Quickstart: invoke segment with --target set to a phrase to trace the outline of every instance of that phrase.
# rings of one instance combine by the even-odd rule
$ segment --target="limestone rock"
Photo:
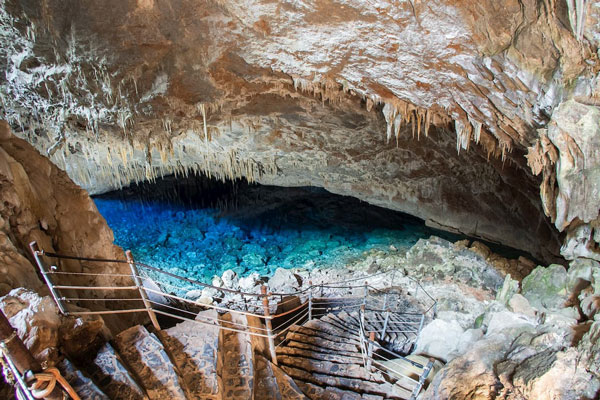
[[[592,284],[597,282],[595,275],[600,271],[600,263],[591,259],[578,258],[569,264],[567,283],[567,290],[570,292],[583,290],[587,285]],[[600,294],[600,287],[598,286],[599,291],[596,293]]]
[[[247,276],[239,279],[239,286],[242,291],[251,292],[256,286],[260,284],[260,276],[258,273],[254,272]]]
[[[274,293],[291,293],[297,291],[299,287],[299,282],[297,278],[293,272],[287,269],[282,268],[278,268],[268,282],[269,290]]]
[[[557,149],[559,154],[556,177],[559,191],[556,201],[556,208],[555,225],[561,231],[576,218],[585,223],[589,223],[598,217],[600,206],[600,197],[596,195],[600,192],[600,154],[598,150],[600,146],[600,110],[595,106],[582,104],[572,100],[563,103],[554,111],[547,135]]]
[[[0,295],[6,294],[12,289],[18,287],[37,289],[41,287],[28,245],[34,239],[45,251],[74,255],[112,259],[124,259],[123,251],[113,244],[112,233],[87,193],[72,182],[69,177],[25,141],[12,136],[0,143],[0,210]],[[60,264],[61,270],[68,272],[99,272],[129,274],[128,265],[107,263],[91,265],[68,259]],[[103,279],[91,276],[71,277],[68,283],[79,285],[107,284]],[[116,332],[129,325],[128,321],[106,316],[105,321]],[[112,283],[130,283],[129,278],[113,278]],[[95,297],[85,291],[79,291],[83,297]],[[126,307],[115,301],[114,307]],[[132,316],[132,322],[144,316]],[[94,307],[97,303],[89,302],[89,307]]]
[[[8,295],[0,298],[0,306],[19,336],[27,347],[39,361],[45,361],[52,365],[58,361],[58,354],[59,348],[62,352],[74,357],[81,357],[101,339],[107,336],[103,320],[95,316],[68,317],[61,315],[53,299],[49,296],[41,297],[35,292],[20,288],[12,290]]]
[[[580,96],[593,103],[595,87],[595,13],[586,18],[584,33],[572,34],[564,2],[553,2],[543,8],[532,2],[408,2],[381,1],[376,7],[365,1],[318,2],[277,7],[270,1],[224,0],[203,5],[183,1],[167,9],[152,1],[124,2],[113,8],[74,2],[67,17],[59,6],[47,6],[44,17],[26,5],[2,6],[2,30],[6,33],[0,56],[6,61],[7,78],[0,87],[11,124],[84,187],[100,192],[128,184],[147,172],[152,176],[190,170],[287,186],[312,185],[410,213],[425,219],[430,225],[498,241],[549,257],[558,254],[558,238],[539,203],[538,182],[526,167],[523,152],[540,137],[532,126],[545,126],[553,110],[564,100]],[[73,27],[70,40],[55,40],[66,24]],[[36,127],[41,125],[49,134],[41,134]]]
[[[226,287],[230,289],[237,289],[239,281],[239,280],[236,273],[232,270],[227,270],[225,271],[224,271],[221,278],[224,285]]]
[[[460,345],[463,332],[463,328],[457,323],[436,319],[424,327],[420,334],[415,352],[419,354],[424,354],[428,356],[434,357],[446,362],[450,360],[452,355]]]
[[[545,308],[554,309],[562,307],[565,303],[568,297],[566,285],[567,279],[567,273],[564,267],[560,265],[554,264],[547,267],[539,266],[528,276],[522,281],[522,294],[528,299],[532,306],[539,308]]]
[[[454,246],[449,242],[440,238],[433,237],[428,240],[420,239],[408,252],[406,256],[406,263],[411,266],[407,273],[416,278],[434,277],[438,279],[449,279],[467,284],[470,286],[495,291],[500,287],[504,278],[499,272],[482,257],[467,249],[456,251]]]
[[[496,300],[502,304],[506,305],[509,301],[519,290],[519,283],[515,280],[512,279],[509,273],[505,278],[503,285],[499,291],[498,291],[496,296]]]
[[[534,328],[534,323],[529,319],[523,316],[507,311],[503,311],[499,312],[495,312],[491,314],[486,333],[488,336],[500,333],[506,330],[517,331],[526,331]]]
[[[521,314],[527,317],[532,318],[536,318],[536,312],[531,306],[526,298],[520,294],[516,293],[509,299],[508,305],[509,309],[515,313]]]

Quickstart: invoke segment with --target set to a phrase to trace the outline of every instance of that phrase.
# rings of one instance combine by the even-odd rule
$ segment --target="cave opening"
[[[137,260],[178,275],[208,283],[228,270],[233,270],[239,278],[255,272],[266,277],[272,276],[278,268],[293,270],[311,270],[315,268],[343,268],[370,255],[395,253],[403,254],[420,239],[427,239],[433,235],[455,242],[468,237],[428,227],[421,219],[404,213],[372,205],[352,197],[338,195],[317,187],[287,187],[263,185],[242,180],[219,180],[199,174],[186,177],[167,176],[152,182],[144,182],[94,197],[95,203],[113,231],[116,244],[132,251]],[[487,243],[496,252],[510,258],[516,258],[525,253],[508,247]]]

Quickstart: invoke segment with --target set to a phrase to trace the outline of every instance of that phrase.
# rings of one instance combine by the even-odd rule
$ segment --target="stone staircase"
[[[83,399],[149,399],[268,400],[277,399],[346,400],[407,399],[411,396],[410,392],[388,382],[381,373],[368,373],[364,368],[360,346],[358,312],[337,311],[325,314],[300,326],[293,326],[277,349],[278,367],[262,355],[250,335],[223,329],[219,327],[236,329],[249,323],[244,315],[228,313],[220,315],[213,310],[199,313],[196,320],[219,321],[220,326],[200,324],[188,321],[158,332],[151,332],[142,326],[135,326],[122,332],[110,343],[104,344],[97,353],[77,366],[65,359],[59,367]],[[383,319],[378,317],[368,320],[367,327],[382,330]],[[390,335],[386,340],[405,341],[410,339]]]

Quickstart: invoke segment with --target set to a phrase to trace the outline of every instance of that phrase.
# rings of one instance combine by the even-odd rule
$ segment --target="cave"
[[[0,157],[0,351],[6,383],[0,387],[3,398],[36,398],[160,399],[595,399],[600,395],[600,60],[600,5],[588,0],[419,1],[315,0],[306,1],[226,0],[106,0],[3,0],[0,7]]]
[[[198,280],[208,282],[230,269],[239,277],[255,273],[271,277],[280,266],[287,269],[344,268],[347,263],[364,256],[365,252],[405,252],[417,243],[418,239],[426,239],[433,235],[453,242],[475,239],[426,226],[423,220],[397,211],[371,205],[352,197],[336,195],[317,187],[285,187],[251,184],[244,180],[222,181],[202,175],[185,177],[165,176],[153,182],[145,182],[93,197],[95,204],[113,231],[116,245],[132,251],[138,261]],[[498,254],[513,259],[523,256],[535,259],[528,253],[486,241],[485,245]]]

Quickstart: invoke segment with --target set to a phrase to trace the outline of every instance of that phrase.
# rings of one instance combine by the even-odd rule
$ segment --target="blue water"
[[[114,232],[116,244],[132,251],[136,260],[176,274],[206,282],[230,268],[242,277],[255,271],[264,276],[270,276],[278,267],[289,268],[342,267],[364,256],[364,252],[374,250],[388,252],[405,251],[422,238],[441,233],[425,227],[422,221],[405,215],[369,205],[355,199],[334,195],[322,190],[310,188],[282,188],[244,185],[233,192],[226,190],[225,200],[206,202],[201,190],[196,190],[193,195],[181,195],[181,190],[157,190],[159,196],[146,186],[145,193],[133,192],[114,193],[107,197],[95,197],[96,205]]]

